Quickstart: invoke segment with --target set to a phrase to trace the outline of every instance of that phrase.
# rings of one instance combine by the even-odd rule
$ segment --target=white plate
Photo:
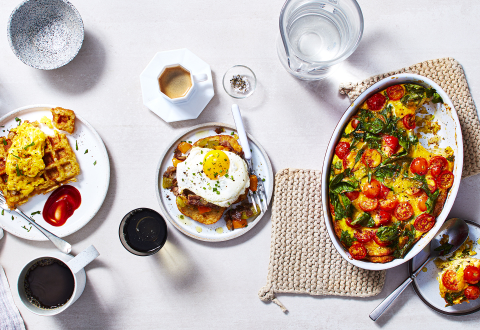
[[[248,226],[244,228],[231,231],[227,229],[225,221],[223,217],[216,223],[211,225],[205,225],[182,215],[184,219],[179,218],[181,214],[176,205],[175,201],[175,197],[170,190],[162,188],[162,177],[167,168],[172,165],[173,152],[181,141],[190,141],[195,142],[204,137],[216,135],[215,128],[221,127],[225,128],[225,132],[220,134],[229,135],[237,130],[231,125],[220,123],[207,123],[193,127],[173,140],[171,144],[162,155],[156,169],[156,194],[163,213],[170,222],[180,231],[186,235],[202,241],[207,241],[216,242],[229,240],[241,236],[250,230],[260,221],[264,214],[260,215],[253,220],[249,220]],[[272,196],[274,178],[270,161],[266,153],[259,143],[249,134],[247,133],[252,154],[253,167],[256,174],[261,178],[265,179],[264,184],[267,196],[267,204],[269,204]]]
[[[56,235],[62,237],[72,234],[88,223],[95,215],[103,203],[108,189],[110,176],[110,168],[108,156],[104,143],[93,127],[76,113],[75,130],[73,136],[67,133],[66,135],[80,166],[80,174],[77,178],[77,182],[68,184],[80,190],[82,200],[81,205],[67,221],[63,226],[57,227],[51,225],[46,222],[41,214],[34,215],[33,219],[39,224]],[[38,121],[44,116],[52,119],[50,109],[56,106],[46,105],[34,105],[20,108],[13,111],[0,118],[1,136],[8,135],[7,129],[17,126],[16,117],[22,120]],[[0,226],[13,235],[30,240],[44,241],[48,239],[43,234],[14,212],[5,211],[3,216],[0,215]],[[18,207],[28,215],[36,211],[42,211],[45,203],[51,193],[44,195],[38,195],[30,198],[28,202]],[[54,131],[42,124],[42,130],[52,136]],[[78,151],[75,149],[78,142]],[[89,153],[84,154],[87,148]]]
[[[170,51],[158,52],[140,75],[143,100],[144,105],[160,117],[167,122],[172,122],[197,118],[210,101],[214,95],[214,91],[211,70],[209,65],[187,49],[179,49]],[[187,69],[194,75],[207,74],[207,80],[203,82],[197,83],[194,91],[188,101],[181,103],[172,103],[164,98],[161,94],[158,82],[158,77],[164,67],[173,64],[180,64]]]
[[[428,245],[443,224],[452,207],[459,188],[462,175],[463,161],[463,143],[460,123],[456,111],[451,100],[439,85],[427,78],[416,74],[404,73],[385,78],[376,83],[367,89],[351,104],[342,117],[336,127],[328,146],[324,160],[322,178],[322,203],[327,229],[333,244],[343,258],[354,265],[364,269],[373,270],[383,270],[395,267],[408,261]],[[443,99],[442,103],[425,107],[429,113],[434,115],[436,120],[440,123],[441,127],[437,134],[441,137],[439,147],[444,148],[449,145],[453,150],[455,158],[453,173],[455,178],[452,186],[449,191],[442,211],[436,220],[436,225],[415,244],[403,259],[396,259],[387,263],[375,263],[359,260],[354,260],[345,249],[336,235],[334,230],[329,208],[328,186],[330,170],[330,165],[332,161],[336,146],[341,137],[344,128],[350,119],[357,111],[358,107],[372,95],[385,89],[391,85],[413,83],[434,88]],[[429,149],[425,138],[420,138],[420,143]]]
[[[437,278],[438,274],[443,270],[437,268],[432,260],[426,265],[427,271],[425,272],[421,272],[413,283],[414,289],[417,294],[425,304],[437,312],[450,315],[464,315],[473,313],[480,310],[480,299],[473,300],[469,303],[464,303],[457,305],[446,307],[444,299],[440,297],[439,285]],[[466,220],[469,228],[469,237],[474,243],[474,249],[478,254],[472,257],[480,258],[480,247],[477,243],[480,237],[480,226],[474,222]],[[429,256],[429,246],[428,246],[423,250],[409,262],[409,273],[412,274]]]

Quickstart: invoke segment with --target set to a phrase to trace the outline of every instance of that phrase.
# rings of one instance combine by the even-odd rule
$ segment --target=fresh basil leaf
[[[356,225],[366,226],[371,218],[373,220],[370,214],[366,212],[365,212],[356,218],[352,220],[351,225],[355,226]]]
[[[354,166],[359,162],[362,156],[365,151],[365,149],[360,149],[357,153],[356,157],[355,158],[355,162]]]
[[[379,239],[384,242],[391,241],[395,240],[399,235],[400,233],[398,227],[398,225],[390,225],[392,226],[388,226],[380,227],[378,230],[376,234]]]
[[[439,94],[435,92],[432,98],[432,102],[435,103],[443,103],[443,100]]]
[[[371,216],[370,218],[365,226],[366,227],[372,228],[377,226],[376,225],[376,224],[373,218]]]
[[[339,170],[341,170],[343,167],[343,165],[341,161],[338,162],[334,164],[333,163],[333,168]]]
[[[358,240],[356,238],[350,235],[348,231],[342,231],[342,233],[340,239],[343,244],[348,248],[350,248],[353,243]]]
[[[439,251],[441,256],[445,256],[446,255],[450,252],[454,245],[451,244],[447,242],[446,242],[434,249],[434,251]]]
[[[433,194],[430,194],[426,202],[425,203],[427,208],[426,213],[432,214],[430,213],[433,211],[435,204],[440,192],[440,190],[436,190]],[[430,190],[428,189],[427,189],[428,191]]]
[[[373,121],[369,122],[365,122],[364,125],[363,124],[365,130],[373,134],[377,134],[383,131],[383,130],[385,126],[384,122],[380,119],[379,118],[375,118]]]
[[[337,186],[331,188],[330,192],[333,194],[338,194],[346,192],[351,192],[356,190],[356,188],[349,183],[347,182],[340,182],[340,183],[336,185]]]
[[[393,178],[395,174],[401,170],[401,166],[396,164],[390,164],[382,166],[381,166],[377,168],[374,172],[375,178],[382,182],[387,178]]]

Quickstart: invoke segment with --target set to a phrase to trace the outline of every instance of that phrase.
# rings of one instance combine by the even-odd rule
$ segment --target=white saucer
[[[214,95],[213,83],[212,79],[211,70],[209,65],[187,49],[181,49],[172,51],[158,52],[143,71],[140,76],[141,85],[144,105],[160,117],[167,122],[172,122],[197,118]],[[184,103],[174,104],[165,99],[161,94],[158,83],[158,75],[166,65],[177,63],[191,70],[192,75],[204,74],[208,77],[206,81],[197,84],[194,93],[188,101]]]

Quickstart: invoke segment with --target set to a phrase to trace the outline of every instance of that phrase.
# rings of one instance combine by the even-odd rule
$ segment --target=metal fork
[[[24,212],[17,208],[13,210],[9,209],[4,198],[3,193],[0,192],[0,208],[7,211],[11,211],[15,212],[29,222],[33,226],[36,228],[43,234],[62,252],[68,254],[71,252],[71,246],[69,243],[55,235],[38,224],[31,218],[27,216]]]
[[[252,159],[252,155],[241,115],[240,110],[237,104],[232,104],[232,112],[237,130],[246,161],[249,174],[255,175],[253,168]],[[256,210],[262,213],[266,212],[268,208],[266,192],[263,183],[261,179],[259,179],[257,185],[257,192],[248,191],[248,195],[250,199],[253,203]]]

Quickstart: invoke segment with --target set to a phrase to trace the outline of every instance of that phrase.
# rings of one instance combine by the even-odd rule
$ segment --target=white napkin
[[[3,268],[0,265],[0,330],[25,330],[25,326],[22,318],[14,302],[6,276]]]

